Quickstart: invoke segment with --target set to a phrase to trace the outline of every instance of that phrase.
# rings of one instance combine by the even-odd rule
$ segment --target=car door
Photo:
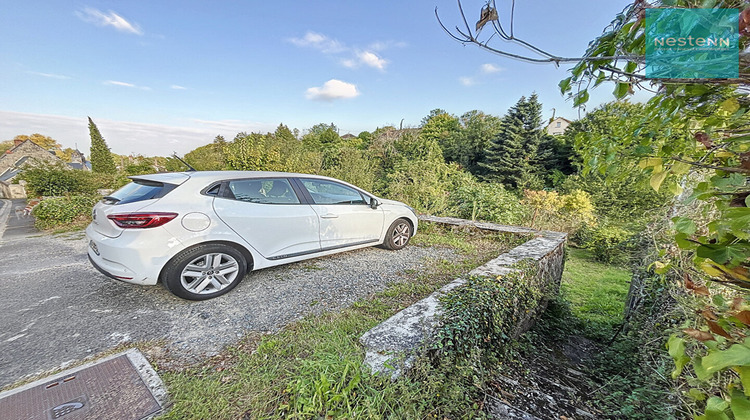
[[[321,248],[324,250],[378,241],[383,230],[384,214],[381,208],[372,209],[369,204],[370,198],[353,188],[344,184],[329,180],[310,178],[300,178],[299,182],[309,194],[312,201],[311,206],[319,218]]]
[[[239,179],[226,181],[219,195],[214,201],[214,209],[218,217],[266,258],[274,260],[320,251],[319,220],[317,213],[307,204],[303,203],[295,192],[288,178],[254,178],[252,179]]]

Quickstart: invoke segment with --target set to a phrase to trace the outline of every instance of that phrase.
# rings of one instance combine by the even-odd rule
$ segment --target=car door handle
[[[326,219],[331,219],[338,218],[339,216],[335,214],[326,214],[319,217]]]

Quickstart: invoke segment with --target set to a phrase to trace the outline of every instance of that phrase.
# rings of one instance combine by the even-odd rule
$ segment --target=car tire
[[[412,225],[408,220],[401,218],[394,221],[390,226],[386,232],[386,236],[383,245],[386,248],[392,250],[397,250],[401,249],[407,245],[412,235]]]
[[[225,294],[237,286],[246,273],[247,262],[243,253],[231,246],[223,244],[205,244],[186,249],[178,254],[168,262],[162,273],[162,281],[167,289],[176,296],[190,300],[206,300]]]

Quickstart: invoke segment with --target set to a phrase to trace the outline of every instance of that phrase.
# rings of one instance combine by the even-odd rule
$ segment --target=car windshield
[[[174,185],[151,181],[135,179],[130,183],[121,188],[104,199],[107,201],[118,204],[123,204],[147,200],[161,197],[175,187]]]

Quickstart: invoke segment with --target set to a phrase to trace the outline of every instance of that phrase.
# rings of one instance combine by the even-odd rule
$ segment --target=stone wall
[[[542,292],[543,297],[534,311],[530,311],[525,317],[521,318],[514,329],[513,338],[516,338],[531,327],[536,319],[544,310],[548,302],[548,297],[558,292],[564,264],[564,248],[567,237],[564,233],[537,230],[520,227],[470,221],[461,219],[426,216],[420,216],[419,220],[458,226],[469,226],[490,231],[523,234],[532,234],[533,238],[468,273],[469,276],[501,276],[517,269],[513,268],[516,263],[529,259],[535,262],[535,272],[532,284]],[[359,340],[366,350],[365,363],[376,373],[385,373],[397,377],[406,369],[410,368],[420,346],[433,336],[437,327],[440,313],[440,297],[455,288],[465,284],[466,280],[459,277],[436,292],[403,310],[364,334]]]

